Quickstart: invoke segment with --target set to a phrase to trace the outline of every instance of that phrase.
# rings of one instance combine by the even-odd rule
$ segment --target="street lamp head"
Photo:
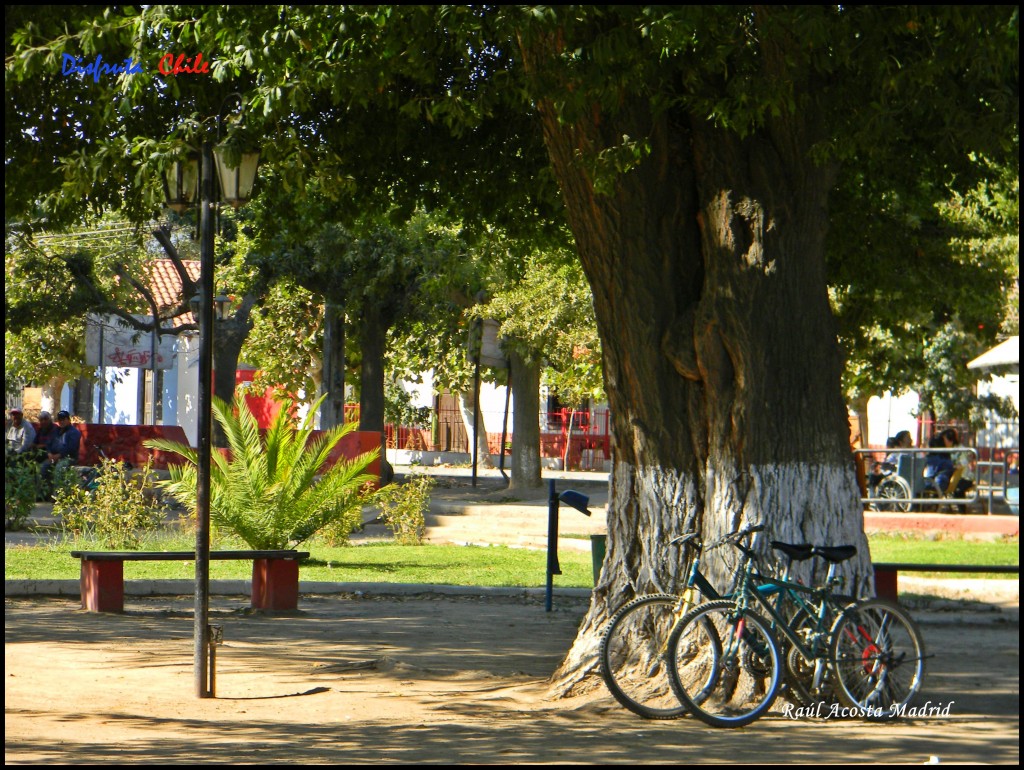
[[[220,321],[227,320],[229,313],[232,300],[227,294],[227,289],[221,289],[220,293],[214,299],[214,308],[215,320]]]
[[[232,302],[231,298],[227,293],[228,289],[221,289],[219,294],[213,298],[214,315],[215,321],[222,321],[228,319]],[[191,299],[189,303],[194,319],[199,320],[201,308],[201,292],[195,294]]]
[[[222,200],[236,209],[251,200],[259,159],[259,152],[243,152],[240,156],[231,157],[227,149],[222,146],[214,149],[214,155],[220,186]]]
[[[195,201],[198,187],[199,169],[198,156],[192,155],[187,158],[175,161],[164,171],[163,182],[166,205],[179,214],[184,214]]]

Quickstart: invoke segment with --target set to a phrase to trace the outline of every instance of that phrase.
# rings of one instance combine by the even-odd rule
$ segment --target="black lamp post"
[[[218,200],[215,195],[214,176],[214,148],[210,141],[204,140],[199,160],[200,206],[200,270],[198,313],[200,340],[199,368],[196,569],[194,639],[194,667],[196,696],[202,698],[213,698],[213,673],[209,667],[211,631],[209,624],[210,511],[210,491],[212,444],[212,405],[214,298],[214,224]],[[255,179],[258,154],[250,154],[233,170],[223,155],[216,157],[227,202],[236,207],[249,200]],[[194,198],[194,185],[196,159],[173,164],[165,176],[164,183],[168,206],[182,212]],[[217,118],[217,132],[219,136],[226,100]],[[241,98],[235,94],[228,98],[234,101],[236,108],[241,105]],[[216,302],[222,313],[229,300],[224,296],[224,302]]]

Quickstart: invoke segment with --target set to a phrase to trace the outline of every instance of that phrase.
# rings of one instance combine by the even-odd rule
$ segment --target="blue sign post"
[[[587,516],[592,515],[588,508],[589,498],[585,495],[574,490],[566,490],[559,495],[556,491],[555,482],[552,478],[549,488],[549,510],[548,535],[546,590],[546,611],[550,612],[552,608],[553,576],[561,573],[557,555],[558,523],[560,501],[564,502]]]

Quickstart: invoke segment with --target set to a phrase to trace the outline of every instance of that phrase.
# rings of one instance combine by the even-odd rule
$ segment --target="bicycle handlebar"
[[[708,545],[707,549],[715,548],[725,544],[737,544],[743,539],[749,535],[758,533],[764,531],[766,527],[764,523],[758,523],[726,535],[720,539]]]

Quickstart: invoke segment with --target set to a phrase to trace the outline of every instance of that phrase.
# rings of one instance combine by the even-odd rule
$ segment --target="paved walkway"
[[[5,759],[7,764],[194,764],[198,762],[295,763],[591,763],[660,764],[730,762],[736,764],[1019,763],[1019,588],[1016,581],[923,581],[909,577],[900,583],[922,597],[909,602],[931,653],[925,699],[949,714],[916,717],[881,726],[856,720],[793,718],[781,702],[771,715],[743,731],[715,731],[694,721],[646,722],[619,708],[600,686],[579,700],[548,700],[545,681],[569,648],[588,604],[588,590],[561,590],[552,613],[544,613],[542,591],[377,584],[303,584],[299,612],[273,617],[248,612],[245,584],[212,586],[211,622],[224,626],[225,644],[218,651],[218,698],[203,701],[193,698],[191,580],[166,595],[133,598],[123,616],[77,612],[78,581],[69,581],[65,596],[16,596],[8,584],[5,617]],[[482,471],[474,488],[468,469],[430,469],[440,476],[432,508],[432,537],[489,541],[503,521],[521,532],[546,519],[548,490],[510,501],[499,473]],[[562,533],[581,534],[603,525],[607,476],[557,474],[556,489],[574,488],[591,497],[592,518],[562,508]]]

